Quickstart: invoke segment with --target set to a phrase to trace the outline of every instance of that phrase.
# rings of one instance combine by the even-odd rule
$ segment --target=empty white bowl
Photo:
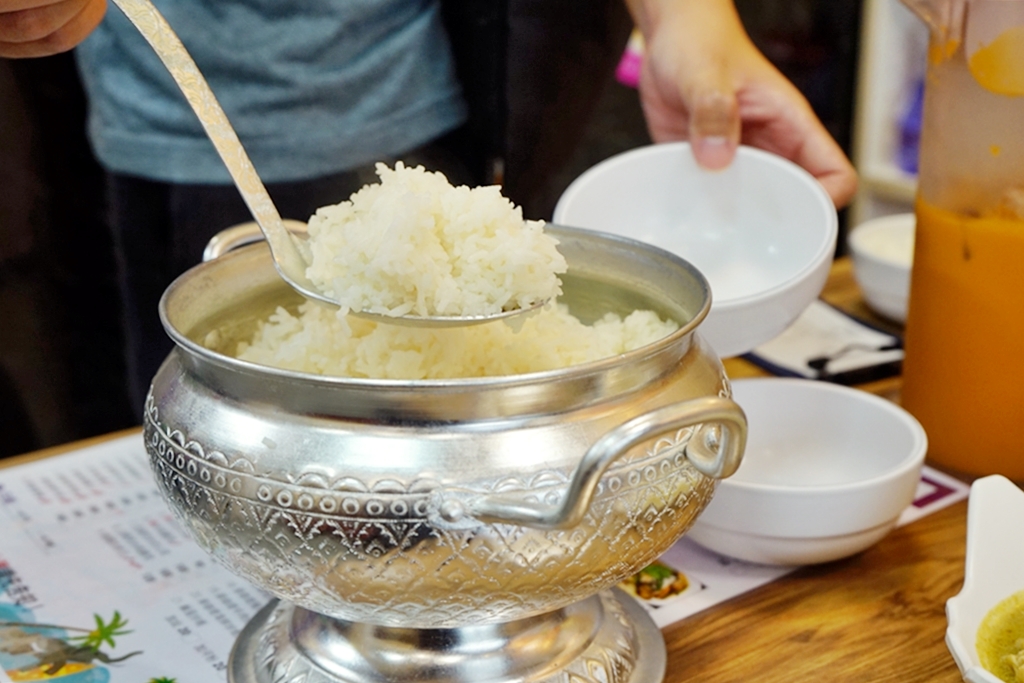
[[[914,244],[915,218],[914,213],[904,213],[875,218],[860,224],[851,231],[847,240],[853,262],[855,278],[869,307],[879,314],[896,321],[905,322],[907,313]]]
[[[915,418],[894,403],[857,389],[814,380],[782,378],[758,378],[733,381],[734,398],[748,417],[748,441],[741,466],[733,476],[721,482],[712,500],[687,534],[693,541],[722,554],[752,562],[780,565],[802,565],[832,561],[862,551],[880,540],[895,526],[901,513],[913,500],[927,448],[926,434]]]
[[[834,254],[837,236],[837,218],[834,205],[818,181],[800,167],[776,155],[748,147],[741,147],[734,162],[724,171],[707,171],[697,166],[687,142],[649,145],[611,157],[583,173],[568,187],[558,201],[552,218],[555,223],[624,235],[659,246],[691,262],[706,276],[712,288],[712,309],[699,330],[721,357],[738,356],[777,336],[822,292]]]
[[[1018,530],[1024,518],[1024,492],[1009,480],[1000,475],[993,475],[974,481],[969,495],[965,571],[965,578],[961,591],[946,603],[947,624],[946,643],[964,679],[973,683],[1000,683],[1000,679],[982,667],[975,645],[979,627],[990,610],[1003,600],[1024,589],[1024,546],[1018,540]]]

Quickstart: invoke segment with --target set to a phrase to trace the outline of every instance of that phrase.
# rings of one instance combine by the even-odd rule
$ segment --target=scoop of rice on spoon
[[[553,238],[538,239],[539,227],[519,219],[519,232],[509,233],[509,225],[486,224],[482,241],[465,230],[466,221],[487,213],[486,204],[504,210],[492,195],[481,203],[478,196],[465,207],[472,214],[446,221],[449,230],[435,231],[437,216],[448,215],[464,187],[444,199],[417,192],[405,196],[395,212],[404,212],[408,222],[402,227],[396,214],[380,236],[357,231],[382,226],[377,216],[353,230],[341,230],[343,236],[363,235],[358,252],[352,252],[353,245],[330,239],[311,245],[287,228],[210,87],[175,32],[149,0],[113,0],[154,49],[182,91],[206,131],[268,243],[278,274],[303,296],[384,323],[426,326],[462,326],[512,317],[540,308],[561,293],[557,273],[565,271],[565,261],[558,255]],[[410,239],[427,222],[428,236],[442,236],[429,246],[448,245],[445,257],[425,260]],[[337,206],[321,209],[311,220],[311,233],[326,237],[326,227],[336,223]],[[423,178],[401,177],[402,182],[412,180],[421,188],[438,185],[438,179],[420,169],[378,169],[383,181],[389,172],[398,177],[408,172],[429,176],[424,186]],[[367,241],[376,239],[378,255],[367,258]],[[339,272],[346,266],[360,266],[356,272]],[[464,252],[471,242],[477,245],[472,255]],[[372,185],[352,196],[375,191]],[[317,218],[324,212],[335,216],[324,220]],[[447,202],[439,213],[435,204]],[[478,188],[495,194],[497,188]],[[541,250],[530,256],[532,246]]]

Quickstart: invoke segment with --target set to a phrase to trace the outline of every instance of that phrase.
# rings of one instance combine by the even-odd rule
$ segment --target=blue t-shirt
[[[409,150],[459,126],[467,115],[436,0],[153,0],[188,49],[237,132],[259,175],[267,182],[302,180],[343,171]],[[89,103],[89,137],[99,160],[112,171],[158,180],[182,183],[230,183],[228,173],[180,90],[148,44],[113,3],[102,23],[76,52]]]

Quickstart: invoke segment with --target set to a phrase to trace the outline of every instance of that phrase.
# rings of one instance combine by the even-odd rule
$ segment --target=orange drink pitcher
[[[906,333],[902,405],[923,424],[929,439],[929,459],[935,465],[969,475],[1001,474],[1024,483],[1024,0],[903,0],[930,28],[916,206],[917,227]]]

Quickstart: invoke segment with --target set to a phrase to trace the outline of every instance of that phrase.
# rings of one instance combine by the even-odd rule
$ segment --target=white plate
[[[559,198],[552,222],[628,236],[669,250],[694,264],[710,282],[713,297],[711,313],[698,330],[721,357],[740,355],[777,336],[820,294],[833,260],[838,228],[835,207],[818,181],[800,167],[780,157],[751,147],[741,147],[732,166],[716,173],[698,168],[687,142],[649,145],[607,159],[579,176]]]

